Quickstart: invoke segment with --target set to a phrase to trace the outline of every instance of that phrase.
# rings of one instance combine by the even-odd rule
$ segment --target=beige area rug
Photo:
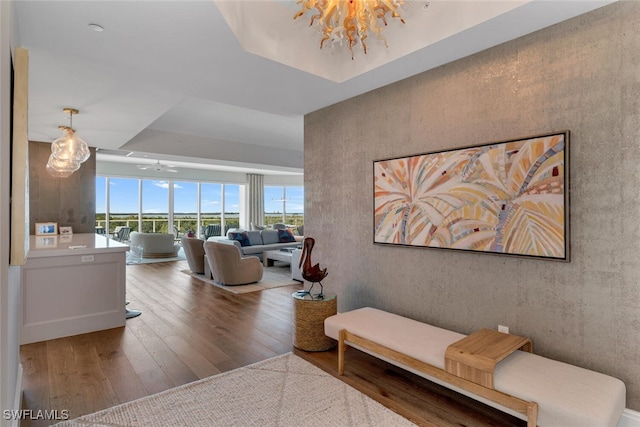
[[[102,426],[106,427],[141,426],[210,426],[231,427],[236,426],[321,427],[340,426],[415,426],[411,422],[339,380],[299,357],[289,353],[274,358],[165,391],[151,396],[58,424],[55,426]]]
[[[258,282],[253,284],[229,286],[219,284],[201,274],[194,273],[189,270],[182,270],[180,271],[204,282],[233,293],[236,294],[240,294],[259,291],[301,283],[292,279],[288,268],[276,267],[263,268],[263,278]]]

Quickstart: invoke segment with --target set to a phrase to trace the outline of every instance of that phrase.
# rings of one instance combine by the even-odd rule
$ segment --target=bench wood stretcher
[[[347,341],[357,346],[371,351],[383,357],[397,362],[434,377],[460,388],[468,391],[523,414],[527,417],[527,427],[535,427],[537,422],[538,406],[536,402],[528,402],[513,396],[483,386],[450,373],[414,358],[374,342],[351,333],[345,329],[341,329],[339,333],[338,346],[338,369],[339,375],[344,375],[344,354],[348,346]]]
[[[532,350],[531,341],[517,337],[507,339],[499,338],[502,349],[486,351],[473,340],[478,334],[465,335],[373,308],[366,307],[325,318],[325,334],[338,341],[338,371],[341,376],[345,369],[345,351],[351,346],[495,408],[527,421],[529,427],[616,427],[625,407],[626,388],[623,382],[610,376],[527,352]],[[491,342],[492,336],[483,341]]]

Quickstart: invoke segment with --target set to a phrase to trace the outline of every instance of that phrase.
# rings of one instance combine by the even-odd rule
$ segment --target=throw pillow
[[[261,232],[256,230],[257,231],[247,231],[246,233],[250,242],[251,247],[252,246],[257,245],[262,245],[263,243]]]
[[[229,236],[230,233],[239,233],[246,232],[247,230],[240,228],[229,228],[226,233],[227,239],[231,240],[235,240],[230,237]]]
[[[291,230],[287,229],[280,229],[282,230],[278,230],[279,243],[280,242],[282,243],[295,242],[295,238]]]
[[[231,240],[234,240],[239,241],[242,247],[247,246],[251,246],[251,244],[248,236],[246,232],[229,232],[227,237]]]
[[[264,244],[266,245],[271,244],[275,244],[280,242],[278,232],[278,230],[268,229],[264,229],[266,230],[260,231],[263,243]]]

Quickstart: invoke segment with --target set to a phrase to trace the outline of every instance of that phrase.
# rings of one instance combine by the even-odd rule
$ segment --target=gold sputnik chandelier
[[[386,17],[388,13],[393,18],[397,18],[404,24],[404,20],[398,11],[405,0],[299,0],[298,3],[302,5],[300,10],[295,14],[294,19],[299,17],[314,9],[318,12],[311,16],[310,26],[317,24],[323,35],[320,44],[321,50],[326,41],[342,44],[345,38],[353,58],[353,47],[360,43],[365,54],[367,53],[367,46],[365,41],[371,34],[383,41],[386,47],[387,41],[382,34],[382,27],[387,25]]]

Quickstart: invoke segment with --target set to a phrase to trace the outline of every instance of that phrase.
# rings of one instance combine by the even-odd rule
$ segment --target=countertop
[[[90,233],[79,233],[67,235],[30,235],[30,245],[28,254],[28,258],[36,258],[56,256],[63,256],[94,253],[113,252],[123,252],[129,250],[129,246],[109,238],[108,236]]]

